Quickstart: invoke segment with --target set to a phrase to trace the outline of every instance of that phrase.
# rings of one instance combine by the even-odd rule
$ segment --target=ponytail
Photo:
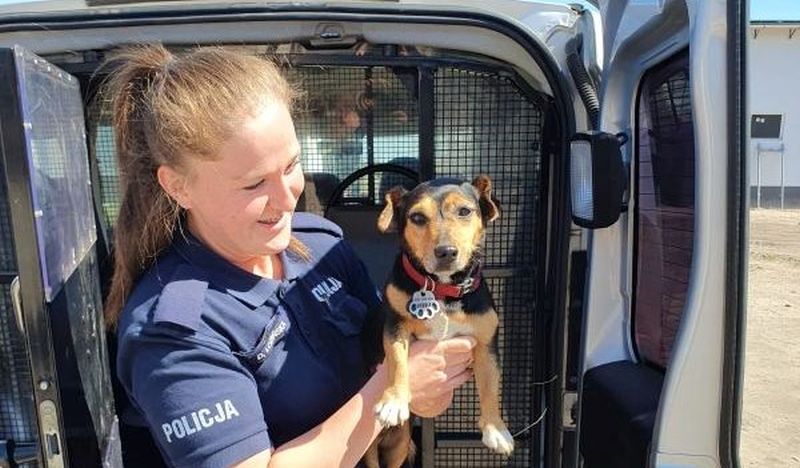
[[[105,307],[105,322],[111,327],[115,326],[122,308],[136,281],[143,271],[149,267],[157,256],[170,242],[180,213],[178,205],[168,197],[158,183],[156,171],[160,164],[168,163],[156,150],[159,144],[153,139],[154,131],[151,127],[154,122],[151,105],[154,90],[162,85],[166,73],[165,69],[174,58],[163,46],[138,46],[117,53],[105,63],[114,69],[106,82],[106,91],[111,97],[111,108],[122,197],[113,243],[115,264],[109,294]]]

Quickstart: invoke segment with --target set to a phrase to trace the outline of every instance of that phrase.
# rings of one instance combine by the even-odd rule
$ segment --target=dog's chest
[[[468,322],[464,320],[464,315],[460,302],[454,302],[446,305],[440,300],[440,312],[430,319],[424,320],[427,327],[427,333],[421,334],[417,334],[417,339],[432,340],[441,340],[457,336],[471,336],[475,334],[473,326]]]

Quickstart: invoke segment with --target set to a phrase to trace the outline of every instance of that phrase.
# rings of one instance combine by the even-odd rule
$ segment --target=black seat
[[[396,233],[384,234],[379,233],[377,226],[377,219],[384,207],[378,206],[351,206],[341,207],[337,206],[329,209],[326,217],[341,227],[345,236],[366,266],[371,278],[376,285],[384,284],[394,263],[395,258],[399,250],[399,241]]]
[[[305,173],[305,188],[299,199],[296,207],[297,211],[304,211],[319,215],[323,215],[326,204],[340,181],[335,175],[327,173]]]
[[[664,377],[662,373],[643,364],[639,364],[628,361],[621,361],[605,364],[591,369],[584,375],[581,411],[580,445],[586,468],[642,468],[647,466],[647,459]]]

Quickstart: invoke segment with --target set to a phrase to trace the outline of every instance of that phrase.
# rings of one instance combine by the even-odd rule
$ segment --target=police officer
[[[268,60],[219,48],[199,49],[178,58],[158,44],[124,48],[107,61],[112,73],[106,82],[111,98],[123,196],[115,237],[115,267],[106,309],[107,322],[118,327],[117,375],[131,403],[125,419],[147,425],[168,465],[200,467],[234,466],[251,467],[354,466],[380,430],[372,411],[386,385],[386,373],[381,364],[371,376],[365,370],[359,338],[368,315],[380,302],[374,285],[337,226],[321,218],[293,212],[304,185],[298,143],[290,114],[295,92]],[[472,340],[461,338],[438,343],[413,343],[410,353],[411,408],[428,417],[442,412],[450,404],[453,389],[468,379]]]

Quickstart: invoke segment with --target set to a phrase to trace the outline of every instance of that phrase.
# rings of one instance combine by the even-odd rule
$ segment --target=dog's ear
[[[384,233],[395,232],[397,229],[397,221],[402,202],[402,197],[408,192],[403,186],[395,186],[387,192],[385,196],[386,205],[378,218],[377,225],[379,232]]]
[[[489,176],[483,174],[478,176],[473,180],[472,185],[477,189],[479,196],[479,203],[482,215],[485,223],[491,222],[497,219],[500,214],[499,203],[492,193],[492,182]]]

